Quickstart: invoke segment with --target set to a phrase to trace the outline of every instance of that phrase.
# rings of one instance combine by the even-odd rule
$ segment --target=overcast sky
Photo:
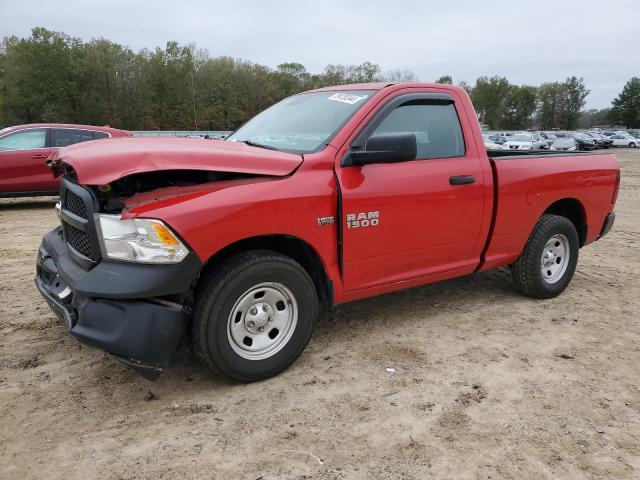
[[[300,62],[311,72],[319,72],[329,63],[357,64],[367,61],[378,63],[384,70],[410,69],[423,81],[432,81],[442,75],[451,75],[456,83],[462,79],[472,83],[480,75],[505,75],[512,83],[537,85],[543,82],[560,81],[571,75],[582,76],[591,92],[587,99],[587,107],[606,108],[631,76],[640,76],[640,0],[467,1],[373,0],[314,0],[228,1],[200,0],[109,1],[103,2],[71,0],[0,0],[0,35],[28,36],[32,27],[41,26],[87,40],[101,36],[136,49],[163,46],[169,40],[196,44],[214,56],[224,55],[248,60],[273,67],[282,62]]]

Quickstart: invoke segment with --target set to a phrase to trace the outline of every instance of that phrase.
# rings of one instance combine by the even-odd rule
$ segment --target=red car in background
[[[87,141],[109,138],[133,136],[131,132],[108,127],[68,124],[55,124],[30,124],[10,127],[0,130],[0,197],[34,196],[39,195],[55,195],[59,192],[60,180],[54,178],[47,165],[47,159],[53,149]]]

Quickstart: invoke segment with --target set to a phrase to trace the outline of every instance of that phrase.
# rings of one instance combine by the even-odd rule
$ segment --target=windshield
[[[512,141],[526,142],[530,142],[532,141],[532,137],[531,135],[523,134],[517,134],[510,137],[509,140]]]
[[[284,99],[256,116],[231,135],[227,140],[244,142],[254,145],[294,153],[309,153],[322,149],[338,131],[372,95],[372,90],[350,90],[348,91],[330,91],[301,94]]]

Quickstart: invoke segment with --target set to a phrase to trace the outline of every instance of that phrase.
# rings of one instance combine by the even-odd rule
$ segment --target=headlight
[[[159,220],[134,218],[124,220],[118,215],[98,214],[96,218],[103,257],[116,260],[145,263],[179,263],[186,257],[189,252],[187,248],[165,224]]]

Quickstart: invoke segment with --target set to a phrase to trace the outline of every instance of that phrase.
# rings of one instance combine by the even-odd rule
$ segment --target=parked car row
[[[624,147],[635,148],[640,146],[640,131],[602,131],[591,130],[587,131],[541,131],[529,132],[521,131],[511,132],[507,131],[497,132],[485,132],[483,136],[486,148],[492,150],[549,150],[572,151],[587,151],[599,149],[607,149],[611,147]]]
[[[632,135],[626,132],[617,132],[607,137],[612,141],[612,146],[624,147],[637,148],[640,144],[640,132],[637,137]]]
[[[519,131],[517,132],[488,132],[483,135],[485,139],[485,148],[490,149],[529,150],[542,150],[550,148],[546,138],[541,135],[542,132],[531,132]]]

